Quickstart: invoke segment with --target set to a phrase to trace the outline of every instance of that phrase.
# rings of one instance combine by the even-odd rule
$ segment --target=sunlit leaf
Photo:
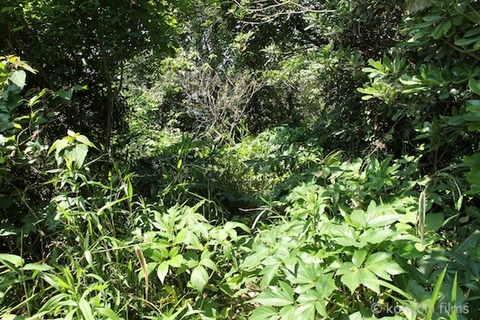
[[[190,281],[192,285],[193,288],[200,292],[203,292],[203,290],[208,281],[209,277],[207,272],[204,267],[199,265],[199,266],[195,267],[192,272]]]

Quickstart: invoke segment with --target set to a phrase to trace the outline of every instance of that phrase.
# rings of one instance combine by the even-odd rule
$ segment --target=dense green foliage
[[[306,319],[477,319],[480,315],[480,213],[480,2],[472,0],[209,1],[0,0],[0,123],[0,315],[2,319]]]

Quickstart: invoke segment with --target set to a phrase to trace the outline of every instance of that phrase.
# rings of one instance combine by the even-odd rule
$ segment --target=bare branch
[[[186,96],[186,105],[189,115],[195,119],[197,132],[201,132],[203,136],[218,140],[222,140],[233,136],[238,125],[244,120],[248,104],[255,94],[262,86],[247,73],[237,74],[232,76],[213,70],[206,64],[193,70],[185,71],[180,74],[181,78],[181,84],[183,91]]]
[[[257,24],[265,22],[269,22],[281,16],[302,14],[309,13],[313,13],[322,14],[335,12],[335,10],[327,9],[318,9],[302,5],[296,1],[288,0],[280,1],[276,1],[272,5],[271,1],[263,0],[254,1],[253,3],[246,4],[238,0],[234,0],[234,2],[238,7],[242,9],[247,13],[251,15],[253,19],[259,19],[259,21],[244,21],[244,23],[251,24]]]

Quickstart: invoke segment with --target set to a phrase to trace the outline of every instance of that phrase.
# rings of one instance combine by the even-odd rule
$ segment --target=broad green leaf
[[[83,135],[79,135],[75,137],[76,140],[88,146],[92,147],[94,146],[93,143],[85,136]]]
[[[263,276],[259,285],[263,288],[268,286],[276,275],[278,274],[278,271],[280,267],[280,263],[278,264],[265,266],[260,273]]]
[[[184,243],[184,241],[187,235],[187,230],[186,228],[182,228],[175,237],[173,243],[173,244],[177,244]],[[186,244],[188,244],[187,242]]]
[[[193,288],[200,292],[203,292],[203,290],[208,281],[209,277],[207,272],[204,267],[199,265],[200,266],[195,267],[192,272],[190,281]]]
[[[353,264],[359,269],[365,260],[367,253],[367,251],[365,250],[357,250],[353,255],[352,260]]]
[[[361,282],[361,276],[362,276],[359,271],[360,270],[355,267],[353,267],[343,274],[341,278],[341,282],[348,287],[351,293],[353,294],[356,289],[360,286]]]
[[[56,140],[52,146],[50,148],[48,152],[49,154],[53,151],[55,150],[57,154],[64,149],[69,145],[69,143],[68,141],[64,139],[59,139],[61,140]]]
[[[294,291],[292,287],[290,285],[283,281],[279,281],[279,284],[282,290],[288,294],[289,297],[293,302],[294,298]]]
[[[175,268],[179,268],[183,262],[184,260],[182,255],[176,255],[169,260],[169,265]]]
[[[470,78],[469,83],[469,87],[475,94],[480,95],[480,82],[473,78]]]
[[[476,43],[478,41],[480,41],[480,37],[474,37],[468,38],[464,37],[466,38],[459,39],[455,41],[455,45],[460,46],[467,46],[471,44]]]
[[[455,252],[461,253],[466,252],[469,248],[476,247],[480,241],[480,232],[479,230],[475,230],[472,234],[467,237],[459,246],[455,248]],[[471,159],[475,157],[473,156],[472,157],[468,157],[465,159]]]
[[[22,90],[26,83],[26,75],[25,71],[21,70],[16,70],[10,75],[8,79],[14,84],[20,88]]]
[[[399,80],[402,84],[410,86],[417,86],[421,84],[422,84],[422,82],[419,78],[406,75],[403,75]]]
[[[61,89],[54,93],[55,98],[56,97],[59,97],[68,101],[70,101],[72,97],[73,93],[73,89],[65,90],[67,89]]]
[[[318,275],[318,279],[315,286],[316,291],[324,298],[322,299],[328,299],[332,293],[336,291],[337,289],[334,278],[332,273],[329,273],[325,274],[320,274]]]
[[[240,266],[240,269],[251,270],[255,268],[270,254],[270,250],[266,247],[262,246],[253,251],[253,253],[247,256],[243,262]]]
[[[270,306],[260,306],[254,310],[249,318],[249,320],[273,320],[277,319],[277,315],[278,311],[274,308]]]
[[[367,243],[376,244],[381,243],[390,239],[397,234],[394,230],[388,228],[382,229],[384,228],[379,228],[371,229],[369,228],[362,233],[359,238],[359,241],[363,243]]]
[[[425,230],[428,231],[436,231],[442,227],[444,222],[444,217],[443,213],[430,213],[426,215],[425,222]]]
[[[357,235],[354,228],[345,224],[330,224],[328,227],[328,231],[327,231],[330,236],[335,239],[337,243],[343,246],[353,246],[357,241]]]
[[[465,32],[464,37],[469,37],[477,35],[480,35],[480,27],[474,27],[476,28],[472,28]]]
[[[87,146],[83,144],[77,144],[73,149],[70,154],[71,159],[76,162],[78,167],[81,167],[83,164],[86,157],[88,153],[88,146]]]
[[[157,268],[157,275],[162,284],[164,284],[164,282],[165,278],[168,273],[169,267],[169,263],[165,261],[161,263],[160,263]]]
[[[431,35],[432,35],[433,39],[437,40],[444,36],[444,23],[446,22],[442,22],[435,28]]]
[[[363,228],[367,227],[366,214],[366,212],[362,210],[356,209],[358,210],[355,210],[351,213],[350,218],[353,225],[358,228]]]
[[[380,287],[377,278],[373,272],[368,269],[364,268],[358,270],[358,274],[361,284],[370,289],[378,294],[380,294]]]
[[[449,36],[449,32],[452,27],[452,21],[450,20],[446,20],[443,24],[443,35],[445,36]]]
[[[17,267],[19,267],[23,265],[24,263],[24,259],[19,256],[11,254],[4,253],[0,253],[0,260],[2,260],[8,262]]]
[[[304,262],[300,260],[298,264],[298,267],[295,276],[295,283],[300,284],[310,284],[314,285],[316,283],[319,272],[318,271],[315,264],[307,263]]]
[[[480,100],[468,100],[466,103],[467,110],[473,112],[480,112]]]
[[[367,221],[368,227],[372,228],[385,226],[393,224],[395,222],[399,221],[404,216],[401,214],[385,214],[372,218]]]
[[[296,308],[294,314],[293,314],[296,320],[314,320],[315,318],[315,302],[312,302],[308,303],[302,304]]]
[[[385,279],[390,279],[390,275],[395,275],[406,272],[392,259],[392,254],[385,252],[380,252],[370,255],[365,263],[365,267],[374,273],[379,277]]]
[[[280,319],[293,319],[294,317],[293,315],[296,309],[296,306],[292,305],[289,305],[282,307],[279,312]]]
[[[216,264],[210,259],[208,258],[204,258],[200,260],[200,265],[202,265],[210,269],[210,270],[217,271],[217,267]]]
[[[236,230],[234,229],[239,228],[248,233],[251,233],[251,229],[246,225],[242,223],[229,221],[227,222],[226,222],[223,228],[228,232],[232,231],[230,230]]]
[[[278,287],[272,286],[270,290],[261,292],[260,295],[253,299],[251,302],[256,302],[266,306],[275,306],[279,307],[291,305],[294,303],[294,298],[290,293],[285,291]]]
[[[319,292],[313,290],[309,290],[309,291],[301,293],[298,297],[296,301],[298,303],[301,305],[308,303],[315,302],[318,300],[322,300],[323,299]]]

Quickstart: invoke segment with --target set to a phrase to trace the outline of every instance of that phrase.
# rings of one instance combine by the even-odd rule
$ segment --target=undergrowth
[[[51,146],[48,161],[57,167],[48,172],[49,178],[46,182],[54,195],[41,211],[33,234],[41,231],[43,242],[28,248],[22,244],[27,234],[10,234],[3,239],[16,239],[12,253],[0,253],[0,286],[1,312],[5,319],[83,318],[89,319],[373,319],[387,316],[391,319],[432,319],[438,317],[452,318],[454,313],[446,306],[456,306],[459,319],[470,319],[474,315],[480,289],[477,278],[480,267],[477,249],[480,235],[472,225],[464,226],[465,219],[474,219],[475,209],[459,194],[457,181],[445,171],[431,177],[420,176],[419,159],[412,156],[395,159],[391,157],[345,160],[340,152],[325,155],[303,143],[294,142],[296,132],[280,128],[229,146],[218,148],[212,144],[195,142],[184,138],[171,158],[157,158],[163,170],[155,187],[158,197],[169,201],[159,202],[136,193],[135,188],[144,178],[122,170],[114,163],[105,180],[98,180],[88,168],[96,162],[86,162],[88,150],[96,147],[85,136],[71,132]],[[227,210],[222,194],[235,195],[228,190],[237,190],[248,197],[238,213]],[[447,213],[461,209],[462,216]],[[466,236],[456,231],[464,227]],[[203,189],[208,183],[216,188]]]

